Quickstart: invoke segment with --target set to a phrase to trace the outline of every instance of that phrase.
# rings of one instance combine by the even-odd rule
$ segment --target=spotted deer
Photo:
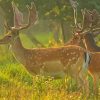
[[[23,47],[19,34],[20,34],[19,31],[20,31],[27,28],[31,25],[34,24],[37,19],[37,14],[36,9],[34,4],[32,4],[31,7],[28,7],[29,13],[29,19],[28,24],[25,24],[25,25],[21,23],[19,25],[19,20],[18,16],[21,16],[15,14],[16,10],[14,10],[14,16],[16,20],[15,19],[14,23],[18,23],[13,26],[15,27],[11,27],[7,24],[5,24],[6,30],[8,30],[8,33],[1,39],[0,40],[0,44],[10,44],[10,48],[12,51],[13,55],[16,59],[18,61],[28,70],[31,74],[35,75],[40,74],[45,76],[49,75],[53,77],[54,77],[58,76],[62,78],[63,77],[69,72],[69,73],[72,77],[76,78],[81,82],[82,86],[85,86],[86,93],[87,92],[89,91],[87,77],[86,79],[87,74],[87,70],[89,62],[89,54],[86,50],[79,46],[75,46],[71,45],[59,47],[45,48],[27,48]],[[16,13],[19,14],[21,13]],[[15,22],[16,21],[18,22]]]
[[[89,52],[90,52],[90,56],[91,54],[90,59],[91,59],[88,67],[88,70],[90,74],[93,78],[94,86],[95,93],[97,93],[98,89],[98,80],[100,76],[100,60],[99,62],[100,56],[100,47],[97,46],[94,39],[93,35],[97,33],[97,31],[100,31],[100,28],[96,26],[99,26],[100,22],[99,24],[99,19],[100,15],[99,14],[96,10],[90,11],[86,9],[85,9],[83,10],[82,11],[83,18],[82,23],[78,23],[77,20],[78,19],[75,19],[76,23],[75,25],[74,34],[76,34],[76,36],[80,38],[81,41],[80,41],[83,45],[85,49]],[[81,46],[80,43],[79,45]]]
[[[99,86],[98,81],[100,77],[100,60],[99,62],[100,58],[100,47],[98,46],[97,45],[94,39],[94,35],[96,35],[100,29],[100,28],[97,28],[99,23],[99,18],[97,17],[100,17],[100,16],[95,9],[93,12],[92,10],[93,15],[91,16],[93,17],[92,20],[94,21],[90,22],[91,26],[91,29],[85,32],[82,32],[80,35],[81,38],[82,36],[82,42],[84,46],[88,51],[93,52],[93,54],[91,56],[91,60],[88,70],[89,68],[89,71],[91,74],[93,78],[94,82],[94,88],[96,93],[98,93],[98,84]],[[94,27],[95,24],[96,27]],[[87,20],[89,20],[88,18]]]

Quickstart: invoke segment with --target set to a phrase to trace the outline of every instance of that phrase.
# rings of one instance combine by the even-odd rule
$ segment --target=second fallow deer
[[[82,41],[79,41],[83,44],[87,51],[91,52],[90,63],[88,67],[88,70],[91,74],[93,78],[95,91],[97,94],[98,87],[97,89],[98,85],[98,80],[100,77],[100,60],[99,62],[100,58],[100,47],[97,46],[94,39],[93,34],[95,31],[99,31],[100,29],[100,28],[97,28],[98,24],[100,24],[99,22],[99,18],[100,16],[96,10],[90,11],[89,11],[85,9],[84,8],[83,15],[83,19],[82,23],[83,22],[81,26],[82,26],[81,28],[77,27],[78,25],[76,27],[74,35],[75,33],[77,37],[81,38],[80,40]]]

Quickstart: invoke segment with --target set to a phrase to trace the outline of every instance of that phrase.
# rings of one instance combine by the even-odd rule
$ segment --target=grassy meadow
[[[84,93],[85,92],[77,88],[78,86],[75,82],[71,77],[66,77],[66,79],[58,79],[56,80],[51,77],[37,76],[39,75],[35,76],[30,75],[22,65],[16,61],[7,45],[1,45],[0,48],[0,100],[87,100],[85,97]],[[27,35],[21,35],[22,42],[25,47],[29,48],[34,47],[34,44],[25,36]],[[43,44],[48,43],[48,40],[51,38],[53,37],[49,35],[45,35],[45,38],[42,34],[36,36]],[[90,82],[90,86],[91,94],[88,100],[95,100],[95,95],[93,95],[92,86],[92,79],[90,76],[89,80]]]

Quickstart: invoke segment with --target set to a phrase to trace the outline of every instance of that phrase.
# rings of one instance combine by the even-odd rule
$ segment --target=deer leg
[[[77,84],[78,84],[78,88],[79,90],[82,86],[82,90],[85,90],[83,91],[87,94],[85,95],[89,95],[89,84],[87,76],[88,75],[88,71],[87,68],[84,72],[82,69],[78,70],[79,69],[75,70],[77,71],[73,70],[71,76],[75,79]],[[79,67],[78,66],[78,68],[79,68]]]
[[[97,95],[98,95],[98,84],[99,76],[97,74],[93,74],[93,86],[94,94]]]
[[[82,69],[79,73],[79,77],[81,81],[81,85],[84,85],[82,86],[85,93],[88,98],[89,95],[89,87],[88,76],[87,78],[88,74],[88,70],[85,70],[85,73]]]
[[[84,85],[82,80],[79,76],[79,71],[78,74],[77,72],[75,76],[74,74],[74,76],[76,80],[77,88],[80,92],[80,88]]]

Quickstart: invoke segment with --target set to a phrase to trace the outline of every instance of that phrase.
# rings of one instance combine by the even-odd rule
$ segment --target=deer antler
[[[38,14],[37,13],[35,4],[34,4],[32,1],[31,6],[27,5],[28,11],[29,12],[28,19],[28,23],[26,24],[22,24],[23,20],[23,15],[14,4],[15,3],[12,3],[14,15],[14,20],[15,18],[14,23],[16,23],[18,24],[14,26],[15,29],[20,30],[28,28],[29,26],[35,23],[38,17]]]
[[[21,26],[23,22],[23,15],[21,11],[19,11],[19,10],[15,4],[16,3],[12,2],[13,11],[14,15],[14,27],[16,27],[16,28]]]
[[[77,6],[78,6],[78,3],[77,0],[70,0],[71,6],[72,6],[74,13],[74,28],[73,28],[73,34],[75,34],[76,31],[77,30],[77,33],[79,33],[79,31],[81,30],[81,27],[79,23],[77,22]],[[78,30],[77,30],[78,29]]]
[[[91,17],[89,13],[86,8],[84,9],[82,9],[81,12],[83,17],[82,24],[82,30],[83,30],[88,27],[91,19]]]
[[[86,9],[81,10],[82,14],[82,23],[78,23],[77,18],[77,6],[78,4],[76,0],[70,0],[70,2],[74,11],[74,23],[75,25],[73,31],[74,29],[73,33],[82,33],[87,26],[89,26],[89,23],[91,22],[87,22],[91,20],[91,17],[89,13]],[[89,18],[89,19],[88,20],[88,18]]]
[[[99,19],[100,16],[98,12],[96,11],[98,10],[93,9],[95,10],[89,11],[91,10],[86,10],[86,12],[84,16],[85,17],[84,20],[84,28],[87,29],[88,27],[88,30],[83,32],[83,34],[87,33],[91,31],[92,31],[94,35],[94,32],[99,31],[100,31],[100,27],[99,29],[98,26],[100,23],[99,24],[100,17]]]
[[[75,0],[70,0],[70,2],[74,12],[74,22],[76,28],[77,25],[77,10],[78,2]]]
[[[82,10],[81,10],[83,18],[82,21],[82,23],[77,23],[77,27],[74,28],[76,28],[75,31],[75,32],[80,33],[84,33],[82,34],[89,32],[90,31],[94,32],[100,30],[99,28],[94,28],[97,27],[99,24],[99,19],[100,15],[99,14],[95,9],[93,11],[87,10],[86,8]]]
[[[78,24],[78,28],[77,26],[78,29],[78,32],[81,33],[88,28],[90,28],[92,21],[92,17],[90,12],[85,8],[81,10],[82,16],[82,22]]]
[[[91,14],[92,18],[92,26],[95,27],[98,25],[100,15],[99,15],[98,11],[94,9],[92,12],[92,16]]]

